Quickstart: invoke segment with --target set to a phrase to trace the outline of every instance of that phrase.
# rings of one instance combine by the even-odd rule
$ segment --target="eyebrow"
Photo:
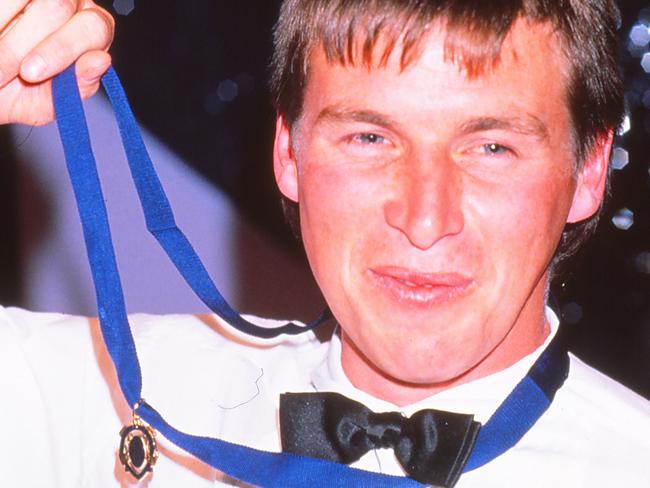
[[[358,122],[367,123],[387,128],[396,125],[394,121],[388,117],[378,112],[370,110],[351,110],[334,106],[329,106],[322,110],[317,117],[316,123],[332,121],[345,122]]]
[[[549,132],[547,126],[536,116],[529,114],[522,116],[492,117],[480,117],[472,119],[461,124],[460,129],[461,133],[467,134],[477,132],[493,130],[504,130],[532,136],[541,139],[549,139]]]
[[[459,130],[463,134],[469,134],[477,132],[493,130],[505,130],[535,137],[542,140],[549,138],[549,131],[546,125],[537,117],[531,114],[496,117],[479,117],[473,118],[461,124]],[[332,121],[339,122],[359,122],[371,124],[386,128],[393,127],[397,125],[392,119],[378,112],[370,110],[353,110],[335,106],[324,107],[317,117],[316,123]]]

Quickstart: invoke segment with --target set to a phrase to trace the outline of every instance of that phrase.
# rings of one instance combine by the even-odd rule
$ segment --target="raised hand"
[[[86,98],[97,91],[101,76],[110,65],[110,55],[106,52],[112,41],[115,23],[109,13],[99,7],[92,0],[0,0],[0,124],[17,123],[40,125],[51,121],[54,117],[51,93],[51,78],[76,61],[77,78],[82,96]]]

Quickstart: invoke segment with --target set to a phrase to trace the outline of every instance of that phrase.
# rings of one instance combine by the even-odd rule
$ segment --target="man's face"
[[[314,275],[343,331],[343,367],[355,386],[398,403],[409,403],[441,386],[487,374],[509,365],[539,345],[547,332],[543,311],[548,266],[565,223],[586,218],[597,208],[601,195],[605,157],[596,158],[575,175],[569,113],[565,101],[565,63],[548,27],[519,22],[506,41],[497,67],[472,80],[443,56],[444,33],[433,29],[418,60],[401,71],[397,48],[385,67],[347,67],[328,62],[319,49],[312,56],[302,115],[291,133],[279,118],[275,152],[276,177],[284,195],[299,201],[303,241]],[[396,383],[423,393],[389,393]]]

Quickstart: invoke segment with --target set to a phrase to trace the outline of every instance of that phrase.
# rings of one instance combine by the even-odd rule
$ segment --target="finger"
[[[29,53],[20,66],[20,76],[27,81],[33,83],[39,82],[56,75],[75,62],[80,56],[89,51],[104,50],[109,47],[113,39],[114,27],[113,18],[103,9],[95,8],[80,11],[76,14],[62,27],[44,40]]]
[[[27,3],[28,5],[28,0],[0,0],[0,36],[3,30],[8,29],[13,21],[24,8]]]
[[[25,56],[51,34],[49,33],[55,32],[69,20],[75,14],[76,4],[71,0],[36,0],[30,4],[30,8],[24,11],[17,23],[0,40],[0,87],[17,75],[20,65]],[[46,66],[47,60],[34,58],[31,68],[35,73]]]
[[[111,57],[106,51],[92,51],[82,55],[76,63],[76,72],[80,94],[84,99],[89,97],[96,93],[99,87],[102,75],[106,72],[111,63]]]
[[[11,123],[21,123],[31,125],[42,125],[53,120],[54,116],[51,90],[52,80],[37,84],[30,84],[17,77],[7,84],[3,90],[3,96],[0,100],[0,124]],[[110,55],[103,51],[93,51],[83,55],[76,63],[76,73],[81,96],[85,99],[94,94],[99,88],[101,76],[110,64]]]

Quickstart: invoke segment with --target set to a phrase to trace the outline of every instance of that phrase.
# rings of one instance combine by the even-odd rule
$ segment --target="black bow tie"
[[[419,411],[408,418],[397,412],[374,413],[362,404],[336,393],[287,393],[280,396],[280,426],[283,452],[325,459],[350,465],[372,449],[392,447],[398,460],[409,477],[421,482],[439,487],[452,487],[456,482],[472,450],[481,424],[472,420],[474,416],[428,409]]]

